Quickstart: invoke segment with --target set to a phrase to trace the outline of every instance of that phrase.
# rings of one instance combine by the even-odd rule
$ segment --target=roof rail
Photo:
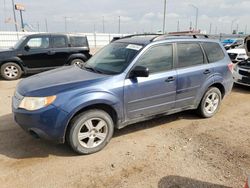
[[[113,42],[117,40],[128,38],[130,38],[138,36],[155,36],[156,34],[157,37],[163,34],[158,34],[151,33],[147,34],[136,34],[130,35],[119,37],[112,37],[114,38],[110,41]]]
[[[188,33],[186,34],[167,34],[158,36],[152,39],[151,41],[155,41],[162,40],[170,38],[179,37],[191,37],[195,39],[198,38],[209,38],[208,35],[199,33]]]

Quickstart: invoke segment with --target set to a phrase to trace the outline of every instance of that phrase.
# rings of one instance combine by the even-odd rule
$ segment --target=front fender
[[[99,91],[94,91],[96,92],[91,92],[75,96],[62,105],[61,106],[62,109],[68,113],[69,113],[68,120],[68,121],[78,112],[84,108],[85,108],[92,105],[99,104],[103,104],[108,105],[113,108],[116,112],[118,117],[118,120],[121,120],[123,117],[123,108],[122,101],[120,101],[118,97],[111,93],[107,92]]]
[[[22,60],[18,57],[17,56],[13,56],[11,57],[5,58],[2,60],[2,64],[9,62],[16,62],[22,69],[24,72],[25,66],[25,65]]]

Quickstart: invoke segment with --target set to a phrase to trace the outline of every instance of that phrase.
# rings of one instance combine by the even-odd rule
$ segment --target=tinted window
[[[87,47],[88,46],[87,43],[87,38],[85,37],[70,37],[70,42],[72,47]]]
[[[206,53],[208,60],[210,63],[218,61],[223,59],[224,57],[224,53],[219,44],[211,42],[206,42],[202,44],[203,47]]]
[[[30,49],[47,48],[49,47],[49,37],[38,37],[34,38],[29,39],[28,43],[27,41],[27,45],[31,48]]]
[[[164,71],[169,70],[173,68],[173,49],[171,44],[167,44],[169,45],[165,45],[157,46],[153,47],[146,51],[146,53],[140,58],[136,64],[138,66],[143,66],[148,68],[150,73],[152,73]]]
[[[178,44],[177,44],[178,62],[178,67],[187,67],[202,64],[204,63],[204,58],[202,50],[199,44],[195,43],[180,43]]]
[[[53,38],[53,47],[56,48],[62,48],[67,47],[67,45],[66,38],[63,36],[56,36],[54,37]]]

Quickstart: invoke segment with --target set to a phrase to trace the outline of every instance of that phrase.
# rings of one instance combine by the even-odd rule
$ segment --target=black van
[[[90,51],[88,42],[87,37],[82,35],[60,34],[47,34],[37,34],[25,36],[18,41],[15,46],[8,50],[0,51],[0,59],[1,75],[4,79],[9,80],[14,80],[20,78],[22,74],[32,73],[36,73],[66,65],[79,64],[84,64],[91,56],[89,52]]]

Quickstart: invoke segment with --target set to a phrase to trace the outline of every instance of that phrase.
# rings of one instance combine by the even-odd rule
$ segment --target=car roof
[[[54,36],[79,36],[86,37],[86,35],[78,34],[74,34],[76,33],[72,34],[58,33],[38,33],[34,34],[26,35],[29,37],[44,36],[49,36],[47,35]]]
[[[135,36],[137,35],[126,36],[119,39],[119,38],[114,41],[116,43],[129,43],[143,45],[145,46],[151,43],[168,42],[209,42],[215,42],[219,43],[219,40],[207,38],[206,34],[205,37],[201,37],[204,35],[200,35],[200,34],[195,36],[193,35],[143,35]]]

